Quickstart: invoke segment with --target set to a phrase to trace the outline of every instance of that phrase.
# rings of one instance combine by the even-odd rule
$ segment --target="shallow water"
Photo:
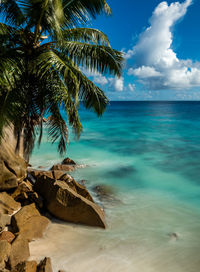
[[[96,185],[103,184],[111,186],[116,201],[101,202],[97,199],[105,208],[108,226],[107,230],[102,230],[65,224],[58,222],[51,224],[44,238],[35,242],[31,243],[31,252],[34,258],[41,258],[41,252],[46,256],[51,256],[55,271],[62,268],[66,271],[97,272],[103,271],[116,272],[120,271],[135,272],[198,272],[200,265],[200,183],[199,175],[200,168],[200,102],[112,102],[102,119],[97,119],[93,113],[81,110],[81,117],[84,127],[84,131],[78,143],[71,137],[67,155],[81,164],[89,166],[76,171],[72,174],[77,180],[84,179],[87,186],[95,197],[92,187]],[[47,168],[61,160],[56,152],[56,146],[50,144],[45,137],[40,149],[35,149],[30,162],[35,166],[43,166]],[[170,237],[170,233],[177,233],[178,239]]]

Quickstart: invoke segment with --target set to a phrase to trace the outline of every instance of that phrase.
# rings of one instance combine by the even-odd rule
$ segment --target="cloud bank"
[[[188,8],[192,3],[192,0],[187,0],[183,3],[175,2],[170,4],[169,6],[167,2],[161,2],[154,11],[150,20],[150,25],[140,36],[137,44],[132,49],[127,52],[125,56],[128,61],[131,59],[135,65],[128,70],[128,74],[136,77],[146,86],[150,89],[156,90],[167,89],[188,89],[193,87],[200,86],[200,63],[195,63],[190,60],[183,60],[178,58],[176,53],[173,51],[172,46],[173,38],[172,29],[177,22],[184,17],[187,12]]]

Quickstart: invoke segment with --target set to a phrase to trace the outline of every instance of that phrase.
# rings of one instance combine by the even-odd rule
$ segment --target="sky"
[[[112,9],[113,13],[112,17],[101,16],[95,21],[91,21],[91,27],[99,29],[108,35],[112,47],[123,52],[125,59],[123,70],[123,74],[121,78],[116,78],[110,75],[102,75],[97,73],[85,72],[95,83],[105,91],[110,100],[200,100],[200,29],[199,25],[200,11],[200,0],[170,1],[148,0],[107,0]]]

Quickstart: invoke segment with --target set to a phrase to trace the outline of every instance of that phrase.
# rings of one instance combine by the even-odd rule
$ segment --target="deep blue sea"
[[[80,108],[80,115],[84,130],[78,143],[70,131],[70,143],[66,155],[85,167],[77,170],[71,174],[78,180],[85,180],[87,186],[99,204],[105,208],[108,226],[106,231],[56,222],[51,225],[44,238],[31,244],[31,252],[35,258],[41,257],[41,251],[52,258],[54,269],[63,269],[68,272],[191,272],[200,272],[200,102],[111,102],[102,118],[97,118],[94,113]],[[48,168],[55,163],[62,160],[56,151],[56,146],[49,143],[45,134],[41,147],[34,150],[31,161],[34,166]],[[100,201],[96,196],[92,188],[97,185],[107,185],[112,194],[111,200]],[[171,234],[176,233],[177,239]]]

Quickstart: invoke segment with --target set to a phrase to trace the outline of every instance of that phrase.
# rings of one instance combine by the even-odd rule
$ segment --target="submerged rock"
[[[104,211],[97,205],[91,201],[82,196],[80,193],[86,194],[87,190],[77,183],[69,176],[66,177],[65,180],[56,180],[49,177],[45,175],[41,175],[43,176],[38,177],[35,184],[35,189],[38,193],[42,195],[45,200],[46,206],[49,212],[59,219],[70,222],[105,228],[105,218]],[[89,196],[89,191],[86,197]]]
[[[121,202],[120,200],[115,197],[114,191],[112,187],[104,184],[100,185],[98,185],[92,188],[92,189],[96,195],[99,200],[103,202]]]
[[[179,234],[174,232],[175,233],[169,233],[168,235],[170,238],[170,240],[175,241],[177,241],[179,238]]]

